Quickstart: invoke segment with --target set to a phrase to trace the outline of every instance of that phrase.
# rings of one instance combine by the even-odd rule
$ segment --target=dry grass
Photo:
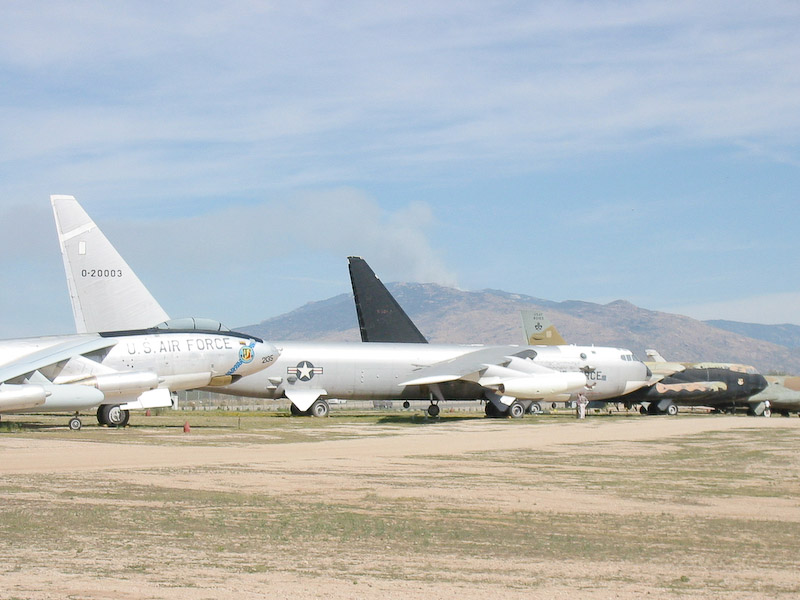
[[[50,444],[122,444],[132,452],[155,443],[163,452],[236,447],[236,462],[185,464],[161,467],[107,468],[99,455],[95,469],[4,473],[0,485],[0,598],[111,597],[194,598],[226,596],[327,597],[377,596],[436,597],[672,597],[794,598],[800,591],[796,568],[796,540],[800,538],[800,437],[793,420],[755,428],[747,418],[723,417],[726,428],[634,441],[622,439],[572,443],[569,436],[588,432],[577,423],[547,417],[521,424],[459,418],[422,428],[369,414],[341,415],[327,420],[297,419],[261,415],[239,422],[238,416],[207,415],[186,436],[170,416],[122,431],[88,427],[76,434],[44,424],[0,432],[0,453],[5,442]],[[527,438],[561,427],[558,444],[455,453],[450,441],[463,436],[489,437],[508,425]],[[351,455],[329,451],[370,436],[375,453]],[[292,459],[294,448],[320,447],[319,457]],[[408,444],[409,452],[383,449],[398,439]],[[604,433],[614,421],[598,421],[587,426]]]

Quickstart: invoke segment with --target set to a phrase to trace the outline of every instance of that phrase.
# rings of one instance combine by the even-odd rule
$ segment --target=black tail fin
[[[359,257],[348,257],[349,268],[362,342],[371,342],[428,343],[425,338],[365,261]]]

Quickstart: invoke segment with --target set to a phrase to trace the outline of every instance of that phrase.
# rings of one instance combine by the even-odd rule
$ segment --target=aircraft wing
[[[114,339],[95,336],[84,336],[86,337],[73,338],[65,342],[39,350],[19,358],[0,367],[0,382],[6,382],[21,377],[48,366],[79,356],[114,346],[118,342]]]
[[[416,385],[425,385],[450,381],[461,380],[478,381],[481,371],[492,365],[506,366],[511,360],[508,354],[508,348],[490,348],[479,349],[458,356],[452,359],[434,364],[409,373],[408,377],[399,386]]]

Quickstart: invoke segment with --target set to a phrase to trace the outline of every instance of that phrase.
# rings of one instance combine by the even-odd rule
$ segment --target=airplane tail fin
[[[560,334],[554,325],[551,324],[543,312],[529,309],[523,309],[520,311],[526,340],[525,343],[529,345],[566,345],[566,342]]]
[[[77,333],[125,330],[151,327],[170,318],[73,196],[52,195],[51,199],[67,280]]]
[[[666,359],[655,349],[646,349],[645,352],[649,360],[652,362],[667,363]]]
[[[427,341],[362,257],[348,257],[349,268],[362,342],[373,342],[427,343]]]

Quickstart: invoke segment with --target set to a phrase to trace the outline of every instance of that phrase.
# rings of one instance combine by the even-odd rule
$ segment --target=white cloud
[[[289,277],[268,258],[291,262],[296,280],[323,282],[341,279],[323,270],[339,268],[348,253],[364,255],[384,280],[428,280],[454,284],[454,268],[477,287],[537,288],[543,267],[530,269],[531,256],[544,256],[556,233],[592,248],[592,264],[567,248],[547,257],[559,296],[590,292],[618,298],[642,289],[667,303],[676,286],[643,286],[635,278],[647,270],[629,257],[640,248],[679,258],[681,281],[731,280],[745,247],[765,266],[796,254],[796,237],[786,233],[799,212],[788,209],[778,228],[739,227],[753,205],[771,196],[787,204],[796,179],[800,133],[800,6],[795,2],[583,2],[535,3],[470,1],[459,3],[403,2],[208,3],[13,2],[4,2],[0,30],[0,210],[41,202],[51,193],[75,194],[99,220],[150,215],[165,222],[142,224],[145,247],[130,246],[146,266],[175,260],[176,278],[197,296],[197,276],[233,278],[242,290],[254,279]],[[538,185],[533,174],[548,170],[585,182],[543,205],[555,227],[542,231],[540,219],[526,222],[525,187]],[[756,192],[724,189],[709,199],[708,189],[755,165],[773,167]],[[9,224],[3,248],[43,262],[45,250]],[[680,163],[662,173],[660,160],[684,153],[707,161],[685,180]],[[629,162],[643,162],[641,181],[611,181]],[[317,296],[276,285],[272,295],[297,304]],[[706,274],[699,255],[737,252]],[[662,210],[639,210],[637,203],[651,203],[655,184]],[[153,283],[168,293],[179,294],[167,276]],[[459,192],[470,196],[464,213],[454,214]],[[237,243],[256,250],[242,261]],[[39,263],[29,263],[32,278],[40,277]],[[386,198],[409,198],[400,208]],[[415,191],[430,204],[413,204]],[[497,222],[496,213],[521,217]],[[698,290],[691,300],[709,297]]]
[[[756,5],[724,3],[560,3],[556,6],[476,2],[447,6],[418,2],[396,7],[368,3],[236,4],[221,10],[210,4],[126,5],[85,2],[43,9],[35,3],[17,3],[0,25],[0,63],[23,78],[22,85],[4,86],[0,157],[16,160],[56,155],[59,162],[77,160],[97,170],[116,157],[110,177],[126,180],[134,155],[154,172],[137,173],[147,181],[157,181],[166,156],[176,180],[192,175],[191,163],[212,161],[250,183],[267,179],[254,173],[268,172],[270,184],[339,184],[347,178],[372,179],[400,178],[409,169],[439,175],[446,165],[477,165],[495,172],[523,172],[552,162],[612,148],[629,150],[654,144],[691,145],[721,142],[759,148],[761,157],[791,153],[800,128],[800,43],[796,35],[800,14],[796,4],[777,2]]]

